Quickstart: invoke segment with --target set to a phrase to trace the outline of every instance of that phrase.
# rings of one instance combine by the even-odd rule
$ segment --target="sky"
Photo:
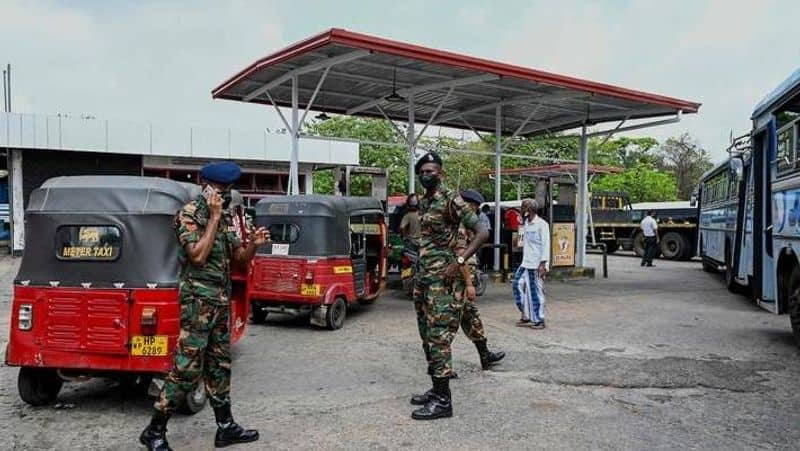
[[[271,108],[211,99],[210,89],[255,60],[313,34],[336,27],[690,100],[702,103],[699,115],[685,115],[682,122],[637,133],[662,140],[688,131],[718,161],[723,160],[731,131],[736,135],[748,131],[753,106],[800,64],[800,0],[734,0],[478,1],[233,1],[92,1],[0,0],[0,63],[12,63],[15,112],[86,114],[103,118],[153,122],[186,126],[244,129],[277,128],[281,123]]]

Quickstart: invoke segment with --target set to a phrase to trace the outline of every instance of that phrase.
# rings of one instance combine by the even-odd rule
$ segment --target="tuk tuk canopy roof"
[[[49,213],[75,214],[93,212],[99,212],[123,214],[160,214],[173,215],[184,205],[202,193],[199,186],[161,178],[128,176],[69,176],[50,179],[32,192],[26,214]]]
[[[698,103],[553,73],[334,28],[296,43],[256,61],[213,89],[213,98],[291,107],[292,103],[291,81],[296,75],[298,84],[298,106],[305,109],[310,103],[314,110],[352,115],[409,120],[409,103],[405,100],[413,96],[415,121],[433,125],[492,132],[496,130],[495,107],[502,106],[503,118],[501,126],[503,134],[533,135],[572,129],[586,122],[593,123],[673,115],[679,112],[696,113],[700,107]]]
[[[346,217],[358,215],[384,214],[383,205],[378,199],[367,197],[350,197],[326,195],[309,195],[279,196],[263,197],[255,206],[256,216],[313,216]]]

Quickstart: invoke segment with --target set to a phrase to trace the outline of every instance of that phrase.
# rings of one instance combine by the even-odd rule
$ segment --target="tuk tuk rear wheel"
[[[19,372],[18,379],[18,391],[23,401],[33,406],[40,406],[49,404],[55,400],[63,384],[63,380],[58,375],[55,370],[50,369],[27,367],[22,367]]]
[[[326,314],[326,327],[330,330],[335,330],[340,329],[343,325],[345,320],[347,307],[345,300],[341,297],[337,297],[331,305],[329,305]]]
[[[192,392],[186,393],[181,404],[181,412],[189,415],[193,415],[203,410],[207,401],[207,397],[204,384],[201,380]]]

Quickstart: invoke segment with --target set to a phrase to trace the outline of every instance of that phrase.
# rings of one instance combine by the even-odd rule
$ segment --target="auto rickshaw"
[[[14,281],[9,340],[5,361],[8,366],[19,366],[18,387],[21,398],[30,405],[45,405],[55,400],[65,380],[81,380],[87,377],[108,377],[143,382],[170,370],[180,328],[180,310],[178,288],[178,242],[173,227],[173,217],[181,207],[201,194],[200,187],[159,178],[122,176],[78,176],[52,178],[31,193],[26,213],[26,235],[28,239],[17,276]],[[231,342],[237,342],[244,334],[249,310],[245,298],[245,271],[235,277],[231,303]],[[201,410],[206,402],[203,383],[196,391],[187,395],[182,410],[190,414]]]
[[[348,307],[356,303],[369,304],[376,300],[385,285],[386,267],[386,241],[387,229],[382,203],[375,198],[311,195],[269,196],[262,199],[255,205],[255,225],[266,227],[270,231],[271,242],[259,248],[252,264],[247,297],[251,304],[252,320],[256,323],[264,323],[269,312],[291,313],[296,315],[311,313],[311,324],[334,330],[342,327]]]

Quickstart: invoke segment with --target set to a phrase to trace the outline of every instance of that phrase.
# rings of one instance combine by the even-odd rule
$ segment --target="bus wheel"
[[[795,264],[788,276],[788,280],[785,280],[784,283],[787,288],[787,306],[795,342],[798,347],[800,347],[800,268]]]
[[[254,324],[264,324],[269,313],[263,308],[259,304],[251,302],[251,319]]]
[[[205,389],[205,385],[201,379],[193,391],[186,393],[180,409],[184,414],[193,415],[201,411],[205,406],[207,401],[207,397]]]
[[[55,370],[50,369],[27,367],[22,367],[19,372],[18,379],[18,391],[23,401],[33,406],[40,406],[49,404],[55,400],[63,384],[63,380],[58,375]]]
[[[343,325],[345,320],[347,307],[345,300],[341,297],[337,297],[332,304],[328,306],[326,317],[326,327],[330,330],[335,330],[340,329]]]
[[[665,259],[674,260],[680,260],[684,254],[685,249],[688,245],[680,234],[673,232],[667,232],[661,240],[661,253]]]

